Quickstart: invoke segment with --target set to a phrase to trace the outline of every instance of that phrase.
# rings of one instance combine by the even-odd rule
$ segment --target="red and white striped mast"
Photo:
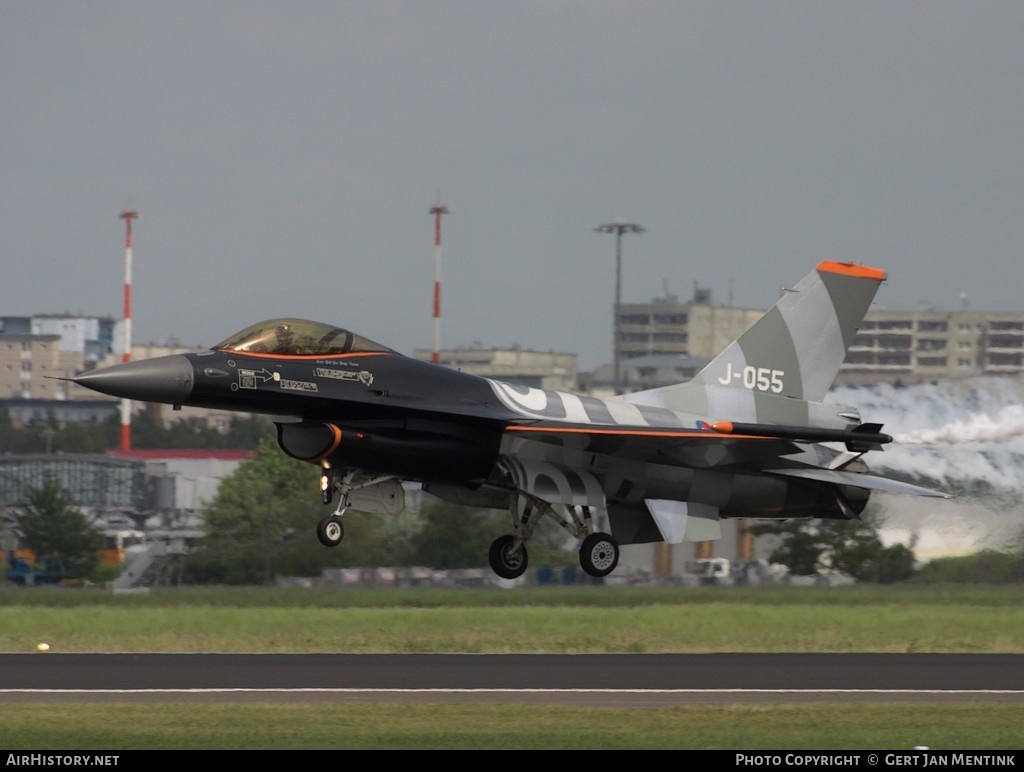
[[[131,360],[132,339],[131,326],[131,294],[132,272],[132,220],[139,218],[136,210],[125,210],[120,215],[120,219],[124,219],[126,224],[125,253],[124,313],[124,349],[122,357],[123,363]],[[121,406],[121,418],[120,447],[121,451],[129,451],[131,447],[130,431],[131,401],[127,399],[122,399]]]
[[[434,344],[432,356],[432,361],[435,365],[440,363],[441,338],[440,326],[441,304],[441,219],[444,214],[448,214],[449,210],[444,206],[439,204],[430,210],[430,214],[435,215],[435,276],[433,302],[434,332]]]

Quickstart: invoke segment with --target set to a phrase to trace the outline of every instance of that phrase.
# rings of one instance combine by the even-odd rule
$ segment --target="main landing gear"
[[[535,516],[537,512],[555,519],[565,529],[576,538],[583,538],[579,551],[580,566],[587,574],[594,577],[605,577],[617,567],[620,552],[618,544],[612,535],[593,530],[593,523],[589,507],[582,506],[579,513],[575,507],[566,507],[572,520],[568,522],[560,516],[549,503],[522,491],[518,491],[511,508],[515,533],[500,536],[492,542],[489,552],[489,560],[492,570],[499,576],[506,579],[515,579],[523,575],[528,566],[528,554],[526,545],[538,521]]]

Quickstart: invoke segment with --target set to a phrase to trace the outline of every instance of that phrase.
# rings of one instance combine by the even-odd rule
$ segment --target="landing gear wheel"
[[[344,539],[344,526],[341,518],[335,515],[331,515],[322,519],[318,524],[317,529],[317,536],[319,540],[324,546],[333,547],[338,545]]]
[[[604,577],[611,573],[617,565],[619,558],[619,547],[615,539],[609,534],[598,532],[586,536],[579,550],[581,568],[589,575],[595,577]]]
[[[526,570],[528,562],[528,555],[525,545],[521,545],[519,549],[514,552],[512,548],[515,542],[515,537],[506,533],[493,541],[489,553],[489,560],[492,570],[500,577],[507,579],[515,579],[521,576]]]

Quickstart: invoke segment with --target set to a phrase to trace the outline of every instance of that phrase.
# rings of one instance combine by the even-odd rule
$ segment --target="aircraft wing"
[[[789,438],[721,434],[709,429],[656,428],[649,426],[615,426],[537,421],[511,424],[504,429],[508,436],[564,448],[583,453],[592,453],[616,458],[698,469],[725,466],[748,465],[761,467],[773,459],[800,451]]]

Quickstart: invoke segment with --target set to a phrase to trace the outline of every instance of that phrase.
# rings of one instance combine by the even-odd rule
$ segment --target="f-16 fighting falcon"
[[[510,511],[511,530],[491,543],[488,562],[498,576],[514,580],[528,568],[528,542],[546,515],[578,540],[581,568],[595,578],[612,573],[624,544],[720,539],[722,518],[858,518],[873,490],[948,498],[947,494],[870,473],[863,456],[892,441],[879,424],[862,422],[857,408],[824,402],[852,341],[886,273],[881,269],[824,260],[689,382],[605,398],[538,389],[464,373],[406,356],[342,327],[296,318],[279,318],[253,324],[208,350],[128,362],[76,375],[74,383],[122,399],[273,415],[282,451],[317,467],[323,504],[338,503],[316,526],[322,544],[336,547],[344,538],[343,516],[348,508],[391,515],[404,509],[404,481],[419,483],[429,494],[463,505]],[[597,512],[605,513],[609,533],[597,528]]]

